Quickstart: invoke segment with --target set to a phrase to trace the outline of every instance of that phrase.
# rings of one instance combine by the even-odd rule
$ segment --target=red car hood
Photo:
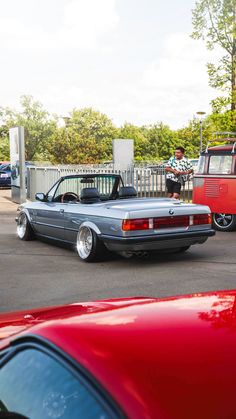
[[[197,419],[201,417],[212,418],[236,418],[235,396],[236,376],[236,291],[221,291],[212,293],[196,294],[162,299],[146,298],[136,298],[104,301],[22,312],[0,316],[0,331],[9,337],[13,333],[31,327],[30,333],[52,342],[76,360],[96,377],[124,409],[128,417],[133,419],[150,418],[166,418]],[[23,318],[27,314],[31,315],[35,318]]]

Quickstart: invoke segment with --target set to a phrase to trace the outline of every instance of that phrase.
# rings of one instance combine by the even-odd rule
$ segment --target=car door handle
[[[63,214],[64,213],[64,209],[60,209],[60,213]]]

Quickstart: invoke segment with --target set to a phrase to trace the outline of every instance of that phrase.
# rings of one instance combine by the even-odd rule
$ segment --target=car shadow
[[[135,254],[131,257],[125,257],[117,253],[106,250],[103,256],[100,257],[99,260],[92,262],[96,264],[100,262],[106,263],[107,262],[117,261],[117,262],[121,261],[125,266],[130,265],[140,266],[171,263],[181,262],[198,261],[200,262],[209,261],[209,255],[206,254],[206,252],[196,252],[191,248],[184,252],[176,251],[175,249],[171,250],[162,250],[147,252],[140,252],[137,254]],[[78,257],[75,244],[66,243],[44,237],[37,237],[38,240],[52,246],[55,246],[62,249],[66,249],[72,251],[71,256]]]
[[[164,264],[174,262],[180,262],[187,261],[185,262],[194,261],[201,261],[208,260],[208,256],[204,252],[200,253],[194,253],[194,250],[190,249],[185,252],[172,251],[166,250],[147,252],[141,253],[137,255],[133,255],[131,258],[126,258],[118,254],[110,252],[107,255],[106,260],[113,261],[122,261],[123,264],[128,265],[128,264],[137,266],[137,264],[142,265],[152,265],[159,264],[157,265]]]

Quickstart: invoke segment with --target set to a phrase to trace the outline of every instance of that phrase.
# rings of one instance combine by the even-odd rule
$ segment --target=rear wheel
[[[34,238],[34,233],[27,217],[25,213],[21,213],[18,218],[17,225],[17,236],[22,240],[26,241],[33,240]]]
[[[232,231],[236,229],[236,216],[235,214],[215,213],[213,215],[213,226],[216,230],[221,231],[226,231],[224,232],[231,231]]]
[[[76,246],[78,254],[81,259],[82,260],[86,262],[92,262],[100,260],[101,258],[105,256],[107,250],[106,249],[104,245],[99,239],[97,235],[91,228],[86,226],[82,226],[79,230],[77,236],[77,241]]]

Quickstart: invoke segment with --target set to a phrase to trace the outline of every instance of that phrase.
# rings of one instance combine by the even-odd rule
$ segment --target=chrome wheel
[[[86,259],[89,257],[92,251],[93,247],[93,235],[91,230],[89,227],[83,226],[79,231],[77,237],[77,245],[76,245],[78,253],[81,259],[85,260]]]
[[[231,214],[220,213],[216,213],[214,214],[213,215],[213,220],[216,226],[221,229],[228,229],[233,224],[234,220],[234,216]]]
[[[19,217],[17,224],[17,234],[20,239],[23,239],[25,237],[27,230],[27,219],[25,215],[26,214],[21,214]]]

